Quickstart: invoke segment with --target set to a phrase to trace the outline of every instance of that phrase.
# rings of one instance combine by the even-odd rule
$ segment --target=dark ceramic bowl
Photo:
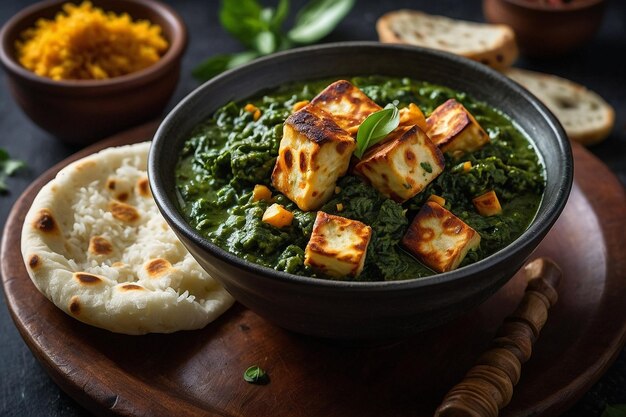
[[[516,38],[522,53],[528,56],[541,57],[548,57],[560,55],[570,52],[589,41],[597,31],[602,21],[606,4],[606,0],[574,0],[552,5],[545,4],[545,1],[535,0],[483,0],[483,11],[487,20],[493,23],[502,23],[511,26],[516,34]]]
[[[322,337],[351,339],[393,337],[411,334],[448,321],[482,302],[510,279],[526,260],[554,223],[564,207],[572,184],[573,166],[570,145],[562,128],[554,117],[535,97],[507,78],[479,63],[438,51],[407,46],[361,42],[303,48],[274,55],[230,71],[204,84],[184,99],[165,119],[155,135],[149,158],[149,177],[154,197],[161,212],[189,251],[208,272],[222,283],[237,300],[260,315],[282,327],[298,332]],[[419,279],[390,282],[346,282],[317,279],[280,272],[242,260],[208,241],[188,225],[177,209],[174,172],[178,153],[193,127],[230,100],[241,100],[285,83],[318,78],[368,74],[409,77],[449,86],[484,101],[510,115],[533,140],[546,166],[547,184],[544,197],[535,220],[523,235],[503,250],[481,261],[454,271]]]
[[[136,124],[159,116],[167,104],[176,87],[179,77],[181,59],[187,44],[186,28],[181,18],[168,6],[151,0],[92,0],[94,6],[117,13],[126,12],[134,19],[144,19],[159,25],[170,45],[168,50],[158,62],[147,68],[127,75],[105,80],[77,80],[57,81],[37,75],[21,66],[16,59],[15,42],[24,30],[33,26],[38,18],[52,19],[67,0],[53,0],[35,4],[25,9],[6,22],[0,33],[0,60],[7,74],[8,87],[19,106],[37,125],[66,142],[84,145]]]

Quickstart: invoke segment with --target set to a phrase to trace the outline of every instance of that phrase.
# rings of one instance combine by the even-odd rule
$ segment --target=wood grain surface
[[[527,282],[521,272],[483,305],[448,324],[411,338],[356,345],[306,337],[279,329],[238,304],[205,329],[165,335],[124,336],[87,326],[65,315],[38,292],[26,274],[19,248],[22,220],[38,189],[70,160],[66,160],[41,176],[16,203],[6,223],[0,256],[3,283],[8,305],[16,325],[27,344],[53,378],[71,396],[95,414],[154,416],[189,415],[240,416],[431,416],[447,391],[459,381],[489,346],[504,318],[512,313],[521,299]],[[556,261],[564,271],[558,302],[550,311],[550,317],[526,362],[509,404],[500,416],[555,416],[574,403],[605,371],[626,341],[626,252],[626,197],[623,187],[603,164],[581,147],[574,146],[576,180],[566,210],[533,256],[546,256]],[[73,160],[105,147],[149,139],[157,125],[151,124],[125,133],[81,151]],[[242,377],[243,370],[256,363],[269,373],[270,383],[263,386],[247,384]]]

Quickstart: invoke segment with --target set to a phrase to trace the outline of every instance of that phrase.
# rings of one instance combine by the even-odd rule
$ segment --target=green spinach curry
[[[506,115],[460,92],[444,87],[414,80],[376,76],[354,77],[350,81],[381,106],[394,102],[399,108],[415,102],[426,115],[450,98],[454,98],[468,109],[490,137],[490,142],[480,150],[456,160],[446,155],[446,169],[420,193],[402,204],[382,196],[378,191],[350,173],[339,179],[334,196],[320,210],[359,221],[371,226],[372,234],[363,271],[356,279],[364,281],[399,280],[428,276],[434,273],[401,248],[399,244],[411,220],[432,193],[445,198],[445,207],[478,232],[481,236],[480,248],[468,253],[461,266],[475,262],[503,248],[520,236],[534,218],[540,202],[545,183],[542,166],[531,143]],[[312,98],[334,80],[318,81],[285,85],[269,93],[241,103],[230,103],[217,110],[213,116],[195,128],[183,147],[176,172],[180,209],[186,219],[199,233],[226,250],[248,261],[290,273],[309,276],[317,276],[304,262],[304,250],[311,234],[316,212],[303,212],[285,196],[271,188],[271,172],[277,157],[285,119],[291,114],[294,104]],[[271,203],[252,200],[252,190],[256,184],[264,184],[272,189],[275,201],[293,213],[294,218],[290,226],[279,229],[261,221],[263,213]],[[502,205],[502,214],[485,218],[477,213],[472,203],[472,198],[490,190],[495,191]],[[243,108],[250,102],[260,110],[260,116]],[[465,161],[472,162],[469,171],[462,169]]]

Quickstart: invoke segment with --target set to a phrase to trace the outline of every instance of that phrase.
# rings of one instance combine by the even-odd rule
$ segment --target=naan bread
[[[162,333],[202,328],[232,306],[233,299],[217,282],[204,271],[183,246],[161,216],[151,195],[146,172],[149,142],[139,144],[107,149],[73,163],[65,168],[38,193],[26,217],[22,232],[21,249],[29,275],[39,290],[58,307],[71,316],[85,323],[116,332],[129,334]]]

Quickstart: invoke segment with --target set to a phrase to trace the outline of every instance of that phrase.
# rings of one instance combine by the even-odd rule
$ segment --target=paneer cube
[[[443,171],[445,165],[444,158],[441,152],[418,126],[407,126],[398,128],[388,136],[386,140],[369,149],[354,169],[355,173],[363,177],[382,194],[398,202],[403,202],[419,193]]]
[[[355,277],[359,275],[363,268],[372,231],[370,227],[358,221],[348,219],[340,216],[330,215],[318,210],[310,239],[305,250],[305,265],[311,266],[317,272],[334,277]]]
[[[427,266],[437,272],[446,272],[456,269],[469,251],[478,247],[481,239],[477,232],[453,214],[438,204],[428,201],[421,209],[413,220],[402,240],[403,246],[419,260]]]
[[[337,125],[355,137],[359,126],[370,114],[383,109],[373,101],[359,89],[349,82],[345,80],[339,80],[330,85],[316,96],[308,106],[323,110],[330,114]]]
[[[453,99],[450,99],[435,109],[431,115],[427,118],[427,125],[428,129],[426,132],[430,138],[443,152],[448,153],[454,156],[460,156],[466,153],[470,153],[478,150],[490,141],[489,136],[482,128],[475,119],[463,105]]]
[[[496,215],[501,214],[502,210],[501,206],[495,191],[492,190],[481,195],[477,197],[472,200],[477,212],[483,216],[487,217]]]
[[[280,204],[274,203],[266,209],[262,217],[262,221],[275,227],[280,228],[288,226],[292,223],[294,217],[292,213],[286,209]]]
[[[306,211],[315,210],[324,204],[333,194],[337,179],[346,173],[349,166],[351,156],[356,146],[355,140],[335,123],[329,114],[319,109],[312,110],[306,107],[290,115],[284,124],[282,139],[280,143],[279,152],[272,175],[272,185],[298,205],[301,210]]]

